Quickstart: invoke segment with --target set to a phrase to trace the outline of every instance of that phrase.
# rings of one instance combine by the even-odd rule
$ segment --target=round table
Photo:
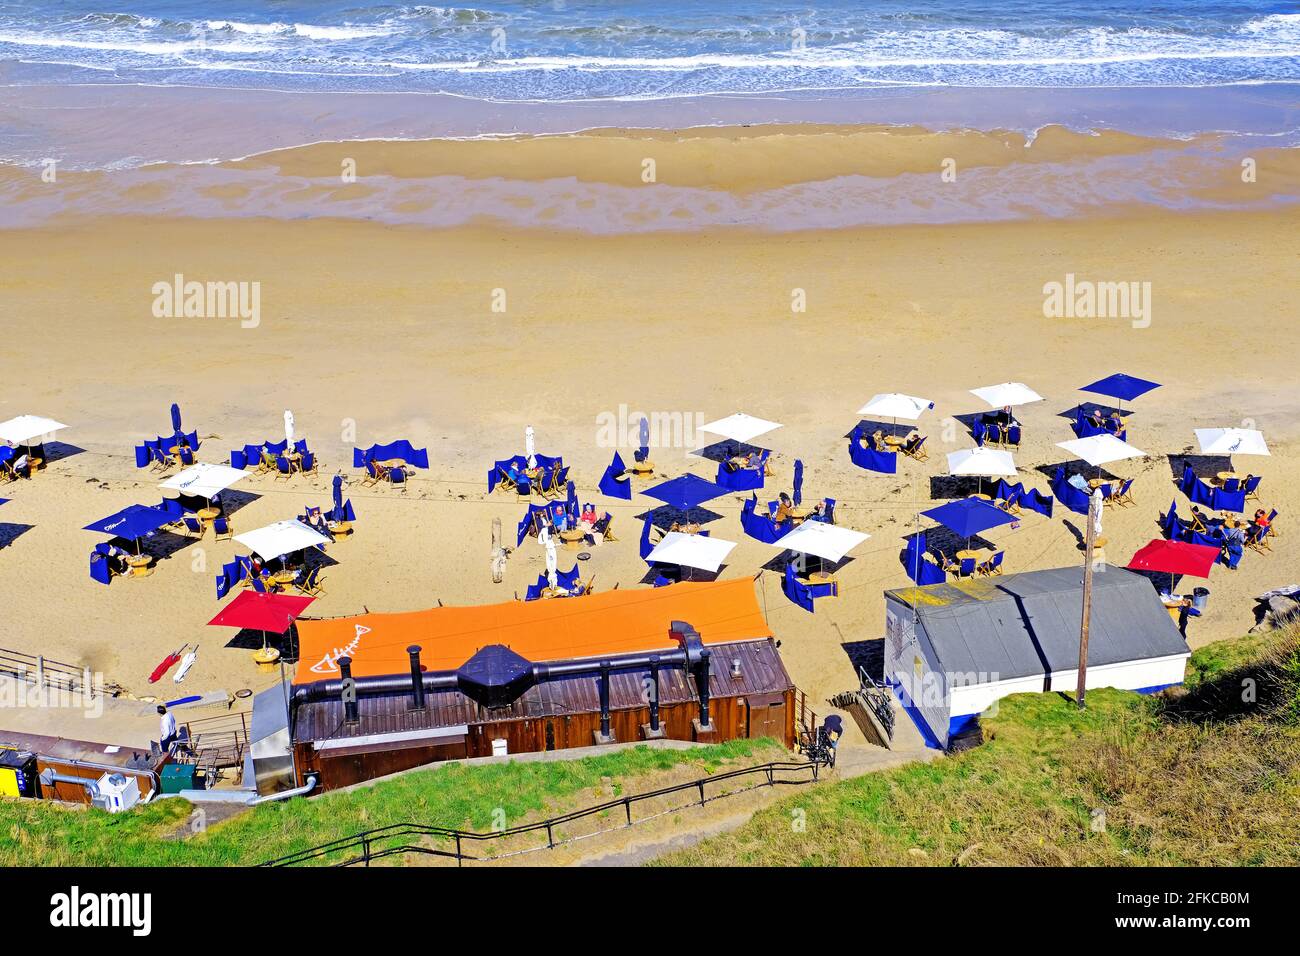
[[[255,663],[260,671],[266,673],[274,672],[281,655],[277,649],[268,646],[268,647],[259,648],[252,656]]]
[[[1109,482],[1109,479],[1097,478],[1088,479],[1088,485],[1091,489],[1095,489]]]
[[[654,468],[653,462],[648,460],[638,462],[634,461],[629,470],[638,475],[644,475],[653,474]]]
[[[558,534],[561,540],[567,549],[572,550],[576,550],[580,549],[585,539],[587,532],[580,528],[571,528],[560,531]]]
[[[800,524],[807,519],[810,513],[808,509],[799,506],[788,509],[787,513],[792,525],[796,525]]]
[[[153,570],[150,566],[153,560],[153,556],[146,554],[128,556],[124,559],[129,571],[129,576],[134,577],[141,577],[150,575]]]
[[[898,436],[887,436],[883,439],[885,444],[895,448],[900,447],[906,444],[906,439]]]
[[[986,501],[992,501],[992,496],[988,494],[980,492],[970,496],[976,498]]]
[[[292,583],[298,579],[298,572],[290,570],[282,570],[284,571],[275,572],[269,575],[269,580],[279,585],[287,585]]]
[[[1220,483],[1223,483],[1229,480],[1239,480],[1243,477],[1240,474],[1233,471],[1223,471],[1216,474]]]
[[[352,534],[352,526],[351,522],[344,521],[342,522],[328,522],[327,525],[332,534],[338,537],[344,537]]]
[[[955,556],[958,560],[962,560],[972,558],[978,560],[983,553],[983,549],[964,549],[956,552]]]
[[[833,582],[836,579],[832,573],[825,571],[815,571],[808,574],[807,579],[808,583],[814,585],[819,585]]]
[[[221,514],[220,509],[215,507],[207,507],[198,510],[196,513],[197,517],[206,522],[210,522]]]

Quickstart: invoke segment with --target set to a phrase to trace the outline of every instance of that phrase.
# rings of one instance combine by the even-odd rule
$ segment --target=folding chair
[[[283,455],[278,455],[275,460],[276,471],[275,480],[286,479],[292,476],[292,467],[288,458]]]
[[[1248,476],[1242,488],[1245,492],[1245,500],[1260,500],[1257,490],[1263,476]]]
[[[385,469],[372,459],[366,459],[365,464],[366,476],[362,478],[360,483],[364,486],[372,486],[387,477],[387,473]]]
[[[310,474],[315,475],[317,472],[317,462],[314,453],[305,450],[302,454],[300,462],[300,470],[305,474]]]
[[[903,451],[909,457],[919,462],[924,462],[928,460],[928,453],[923,447],[928,436],[921,436],[909,450],[905,445]]]
[[[1129,478],[1123,481],[1113,497],[1115,504],[1127,507],[1136,503],[1133,498],[1131,493],[1131,489],[1134,479]]]
[[[188,536],[200,539],[204,537],[205,529],[202,522],[196,518],[187,515],[182,517],[181,521]]]
[[[958,574],[963,577],[969,577],[975,573],[977,562],[975,558],[962,558],[958,570]]]
[[[310,570],[302,580],[294,582],[294,587],[302,593],[314,597],[323,595],[324,593],[320,576],[321,566],[317,565]]]
[[[214,539],[218,541],[233,538],[233,529],[228,519],[219,515],[213,519],[212,525],[214,532]]]
[[[407,490],[405,469],[399,465],[388,470],[387,476],[391,484],[396,486],[400,486],[403,493]]]
[[[980,564],[977,570],[979,574],[986,576],[1001,575],[1001,566],[1005,552],[999,551],[994,554],[990,559]]]

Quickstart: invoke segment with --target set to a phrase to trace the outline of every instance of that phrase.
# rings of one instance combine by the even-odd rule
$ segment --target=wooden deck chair
[[[380,481],[386,479],[386,470],[372,459],[366,459],[365,464],[366,475],[361,479],[360,483],[364,486],[374,486]]]
[[[223,516],[218,516],[213,519],[212,526],[214,533],[214,539],[218,541],[230,539],[233,537],[233,527],[229,519]]]
[[[928,453],[924,447],[927,436],[920,436],[918,440],[911,446],[904,445],[902,449],[907,456],[919,462],[924,462],[928,460]]]
[[[1136,504],[1131,492],[1134,479],[1130,478],[1123,481],[1113,496],[1115,503],[1122,506],[1127,507]]]

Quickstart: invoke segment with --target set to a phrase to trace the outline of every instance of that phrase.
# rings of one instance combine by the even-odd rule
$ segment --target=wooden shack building
[[[280,707],[285,740],[291,749],[291,775],[257,774],[259,789],[282,789],[316,779],[316,790],[325,791],[431,762],[664,738],[703,742],[771,736],[791,748],[796,738],[795,689],[755,599],[751,580],[681,584],[651,590],[615,591],[575,598],[472,607],[443,607],[403,614],[375,614],[298,622],[299,658],[289,693],[258,695],[263,708]]]

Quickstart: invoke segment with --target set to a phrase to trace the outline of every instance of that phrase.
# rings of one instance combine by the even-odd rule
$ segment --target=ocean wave
[[[1099,0],[1103,8],[1125,14],[1120,27],[1088,12],[1066,13],[1019,0],[986,7],[940,3],[922,13],[880,13],[844,0],[827,0],[797,15],[774,0],[752,0],[753,11],[710,11],[681,0],[608,6],[501,0],[499,9],[433,5],[346,6],[348,0],[320,0],[314,5],[291,0],[246,0],[237,19],[199,16],[198,9],[222,10],[210,0],[177,0],[167,19],[142,6],[142,12],[66,14],[14,17],[0,11],[0,62],[61,63],[114,72],[128,82],[137,74],[167,73],[173,83],[223,84],[222,73],[252,73],[314,90],[435,92],[514,101],[640,98],[849,89],[891,85],[1118,87],[1219,85],[1300,80],[1300,14],[1272,12],[1259,0],[1255,15],[1219,13],[1210,0],[1187,0],[1177,10],[1123,6]]]

